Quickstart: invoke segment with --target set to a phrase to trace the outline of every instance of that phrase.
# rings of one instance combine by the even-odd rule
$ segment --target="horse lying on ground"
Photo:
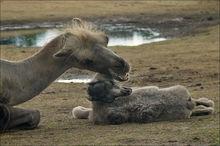
[[[74,67],[81,69],[86,69],[92,71],[110,75],[115,79],[121,81],[126,80],[129,72],[129,66],[126,61],[107,48],[108,38],[103,32],[98,31],[88,23],[83,22],[79,19],[74,19],[75,23],[72,28],[67,29],[64,33],[55,38],[36,54],[24,60],[14,62],[5,60],[0,60],[1,69],[0,84],[0,131],[17,127],[18,128],[23,128],[32,129],[36,127],[40,121],[40,114],[38,110],[29,110],[12,107],[14,106],[27,101],[31,99],[37,95],[48,86],[69,68]]]
[[[119,86],[112,78],[104,75],[98,74],[94,79],[89,85],[88,90],[89,98],[92,102],[92,108],[87,108],[80,106],[73,108],[72,113],[74,118],[81,119],[88,119],[96,124],[119,124],[127,122],[131,122],[146,123],[150,122],[170,120],[185,119],[195,116],[212,114],[214,111],[214,102],[205,98],[193,99],[187,89],[183,86],[179,85],[167,88],[159,88],[155,86],[149,86],[138,88],[132,88],[134,89]]]

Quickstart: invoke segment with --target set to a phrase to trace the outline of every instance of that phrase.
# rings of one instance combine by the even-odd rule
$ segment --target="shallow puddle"
[[[92,79],[68,79],[70,80],[66,79],[60,79],[55,82],[62,83],[87,83],[91,82]]]
[[[109,37],[109,42],[108,46],[119,46],[117,45],[126,46],[135,46],[147,43],[162,41],[166,40],[166,38],[162,37],[160,33],[155,29],[140,27],[136,26],[132,24],[102,24],[104,25],[100,26],[103,31],[106,32]],[[43,46],[54,38],[61,34],[62,32],[61,30],[56,28],[57,29],[47,29],[43,31],[37,32],[38,33],[35,32],[31,34],[23,35],[18,35],[14,37],[5,38],[1,38],[0,41],[0,45],[14,45],[20,47],[41,47]]]
[[[166,40],[166,38],[162,37],[162,36],[159,31],[153,28],[148,28],[136,26],[133,24],[104,24],[100,26],[100,29],[104,31],[108,35],[109,39],[108,47],[109,46],[135,46],[147,43],[162,41]],[[0,45],[14,45],[18,47],[41,47],[62,33],[61,28],[48,28],[41,31],[37,32],[29,33],[25,35],[19,35],[19,34],[13,37],[5,38],[1,38],[0,41]],[[77,77],[69,79],[60,79],[56,80],[56,82],[65,83],[87,83],[91,81],[92,77],[85,77],[82,75],[77,75]],[[16,35],[16,30],[11,30],[9,31],[14,31]],[[30,31],[31,32],[31,28]]]

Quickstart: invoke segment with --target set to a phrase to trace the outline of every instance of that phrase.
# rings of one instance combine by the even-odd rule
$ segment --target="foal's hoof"
[[[208,99],[209,98],[200,98],[196,100],[196,104],[197,106],[202,105],[208,107],[214,107],[214,102],[213,101]]]
[[[123,96],[127,96],[131,94],[132,93],[132,89],[128,87],[122,87],[121,92]]]

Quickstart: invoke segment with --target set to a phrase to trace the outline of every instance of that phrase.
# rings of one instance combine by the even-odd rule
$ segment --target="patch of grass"
[[[15,61],[16,60],[21,60],[32,55],[38,51],[39,51],[39,48],[19,48],[12,45],[1,45],[0,48],[1,46],[0,50],[1,49],[0,51],[1,59],[11,60]]]
[[[26,35],[30,34],[37,33],[45,31],[45,29],[41,28],[42,29],[37,29],[23,30],[19,30],[13,31],[15,30],[11,31],[1,31],[0,36],[0,40],[2,38],[6,38],[22,35]]]
[[[86,99],[86,85],[82,84],[68,84],[54,83],[45,90],[39,95],[33,99],[19,106],[24,108],[39,109],[42,116],[39,128],[29,131],[17,131],[1,134],[0,137],[2,145],[55,145],[86,145],[90,144],[99,145],[109,144],[122,145],[145,145],[143,144],[155,145],[164,144],[171,145],[192,144],[190,145],[213,144],[219,144],[219,82],[218,78],[219,74],[219,26],[215,26],[203,30],[194,35],[161,42],[143,45],[135,47],[124,47],[120,46],[112,48],[121,56],[128,60],[132,67],[130,80],[124,84],[132,86],[137,86],[154,85],[164,87],[180,84],[187,86],[187,87],[194,98],[206,97],[215,101],[215,114],[210,116],[194,117],[190,119],[175,121],[168,121],[145,124],[140,124],[130,123],[119,125],[94,125],[87,120],[75,120],[70,117],[70,113],[73,107],[80,105],[89,107],[90,103]],[[11,46],[1,46],[1,58],[12,60],[16,60],[24,58],[36,52],[38,48],[18,48]]]
[[[1,22],[22,22],[47,21],[62,20],[69,19],[73,17],[82,17],[91,19],[95,17],[111,17],[113,18],[119,16],[129,16],[129,17],[145,15],[162,15],[167,14],[171,15],[176,16],[180,14],[208,14],[215,13],[219,11],[218,4],[219,6],[219,1],[198,0],[190,1],[163,1],[159,0],[149,1],[125,1],[127,2],[119,1],[96,1],[91,1],[31,1],[26,1],[22,2],[18,1],[1,1]]]

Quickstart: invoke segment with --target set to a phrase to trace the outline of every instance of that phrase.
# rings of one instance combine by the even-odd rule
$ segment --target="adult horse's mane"
[[[71,33],[75,35],[80,39],[83,40],[87,40],[88,38],[91,39],[91,37],[90,37],[91,35],[94,39],[98,40],[103,41],[103,36],[106,36],[105,32],[104,32],[97,28],[97,26],[93,25],[95,24],[89,22],[83,21],[77,18],[74,18],[72,21],[72,23],[66,25],[65,30],[64,28],[64,33]]]

